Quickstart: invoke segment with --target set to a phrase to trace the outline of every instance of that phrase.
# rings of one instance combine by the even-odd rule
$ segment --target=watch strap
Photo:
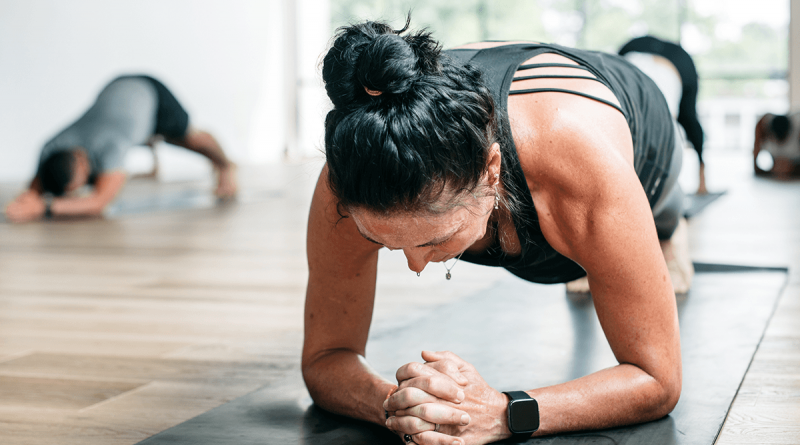
[[[536,430],[520,432],[515,431],[512,429],[511,414],[511,406],[515,400],[532,400],[536,403],[535,399],[534,399],[524,391],[506,391],[502,394],[506,394],[511,400],[508,407],[508,427],[512,434],[512,436],[507,440],[512,443],[526,442]]]
[[[522,391],[509,391],[505,392],[502,392],[507,395],[513,400],[518,400],[533,399],[526,392]]]
[[[52,196],[45,196],[44,198],[45,208],[44,215],[42,215],[46,218],[50,218],[53,216],[52,209],[52,204],[53,200]]]

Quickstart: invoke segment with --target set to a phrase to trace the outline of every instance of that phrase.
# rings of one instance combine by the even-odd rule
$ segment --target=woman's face
[[[390,250],[403,250],[411,270],[420,273],[428,263],[446,261],[459,255],[485,236],[489,219],[494,205],[494,193],[489,193],[484,196],[469,196],[464,204],[453,208],[443,213],[433,214],[425,211],[415,212],[401,212],[388,215],[379,214],[361,209],[354,209],[350,213],[361,235],[368,240],[386,247]]]

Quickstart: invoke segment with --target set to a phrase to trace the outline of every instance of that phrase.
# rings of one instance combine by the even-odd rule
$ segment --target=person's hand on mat
[[[415,443],[423,445],[432,444],[453,444],[480,445],[490,443],[509,437],[510,433],[506,424],[505,413],[508,402],[507,397],[487,384],[473,366],[452,352],[435,352],[423,351],[422,356],[426,361],[424,366],[405,366],[398,371],[399,390],[386,400],[385,407],[390,411],[395,411],[395,416],[390,418],[387,424],[389,428],[402,434],[409,434]],[[463,391],[464,396],[458,404],[447,398],[432,394],[433,387],[440,388],[442,377],[451,378]],[[467,422],[458,422],[458,416],[468,416]],[[399,395],[406,390],[406,396]],[[441,374],[431,374],[432,370]],[[425,378],[432,375],[436,378]],[[435,385],[430,383],[436,381]]]
[[[29,221],[38,219],[45,215],[45,203],[39,194],[34,191],[29,190],[20,195],[6,207],[5,214],[9,221],[17,223]]]

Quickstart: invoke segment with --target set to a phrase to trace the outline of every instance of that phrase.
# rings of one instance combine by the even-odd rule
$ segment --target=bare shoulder
[[[588,228],[583,226],[593,220],[595,213],[609,207],[622,189],[635,194],[635,185],[638,181],[633,166],[633,151],[631,134],[626,120],[620,111],[604,103],[573,94],[557,92],[511,95],[508,102],[508,112],[512,135],[543,232],[551,245],[564,255],[576,254],[572,241],[582,238]],[[557,87],[574,90],[583,86],[562,84]],[[538,84],[535,88],[547,88]]]
[[[611,158],[621,158],[628,167],[633,168],[633,144],[629,126],[623,114],[611,105],[580,95],[557,91],[511,94],[508,99],[508,114],[513,138],[531,192],[548,185],[549,180],[568,180],[575,179],[578,184],[582,183],[586,173],[582,168],[599,168]],[[618,105],[617,99],[605,85],[595,80],[545,77],[512,82],[511,90],[554,89],[572,91],[596,97]],[[548,67],[535,70],[534,76],[563,75],[575,75],[575,69],[560,67]],[[557,54],[544,54],[531,59],[528,63],[575,63]]]

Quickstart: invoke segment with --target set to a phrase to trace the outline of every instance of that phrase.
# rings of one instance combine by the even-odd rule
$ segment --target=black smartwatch
[[[53,199],[52,196],[46,196],[42,199],[44,199],[45,207],[44,218],[50,218],[53,216],[52,209],[52,203]]]
[[[538,402],[523,391],[510,391],[504,393],[511,398],[508,404],[508,427],[512,434],[511,441],[519,442],[523,442],[528,440],[534,432],[538,430],[540,421],[538,405]]]

